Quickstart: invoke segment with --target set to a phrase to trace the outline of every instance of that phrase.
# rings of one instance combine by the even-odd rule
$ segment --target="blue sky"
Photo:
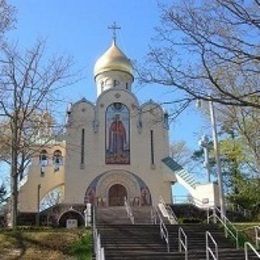
[[[155,34],[154,27],[159,25],[160,15],[156,0],[134,0],[130,1],[114,0],[79,0],[75,1],[63,0],[12,0],[8,1],[17,8],[17,21],[15,29],[8,33],[9,39],[18,43],[21,48],[29,48],[39,38],[44,38],[47,42],[47,54],[60,54],[74,57],[74,71],[81,70],[84,77],[81,81],[66,89],[63,94],[65,96],[64,109],[65,111],[65,103],[72,102],[84,97],[94,102],[96,97],[96,91],[93,76],[93,69],[96,59],[111,45],[112,33],[106,28],[115,21],[123,28],[118,32],[118,45],[127,55],[130,58],[137,61],[141,61],[148,50],[148,46],[152,43],[151,39]],[[176,121],[171,124],[170,137],[171,141],[185,140],[191,149],[196,149],[199,138],[202,134],[201,126],[204,124],[200,114],[197,110],[195,105],[189,109],[180,116]],[[160,102],[170,100],[172,95],[166,87],[152,85],[140,87],[135,81],[133,91],[142,103],[150,99]]]

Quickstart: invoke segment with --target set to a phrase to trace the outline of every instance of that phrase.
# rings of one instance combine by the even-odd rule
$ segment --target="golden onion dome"
[[[96,76],[104,72],[111,71],[120,71],[128,73],[132,76],[133,76],[133,67],[130,61],[127,57],[119,48],[113,40],[113,42],[111,46],[97,61],[94,68],[94,76],[96,79]]]

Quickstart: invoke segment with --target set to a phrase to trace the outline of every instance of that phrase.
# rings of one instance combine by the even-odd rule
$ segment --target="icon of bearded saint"
[[[109,129],[109,152],[114,155],[119,156],[123,156],[124,148],[126,145],[126,131],[123,123],[120,118],[120,115],[118,114],[117,113],[113,119],[113,121]]]

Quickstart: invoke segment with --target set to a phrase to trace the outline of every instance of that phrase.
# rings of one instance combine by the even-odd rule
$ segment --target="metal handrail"
[[[93,223],[92,227],[93,229],[93,233],[94,249],[96,257],[97,260],[105,260],[105,256],[104,249],[101,245],[101,237],[97,230],[96,225],[96,215],[95,208],[93,205]]]
[[[157,218],[156,213],[154,209],[154,207],[151,207],[150,213],[151,215],[151,223],[153,224],[157,224]]]
[[[182,202],[186,202],[202,209],[208,209],[206,208],[211,207],[207,204],[213,204],[214,206],[214,201],[208,201],[207,203],[203,203],[200,199],[193,197],[190,198],[186,195],[179,195],[177,196],[173,196],[173,200],[175,203],[179,203],[180,201]],[[186,198],[188,200],[184,200],[181,198]],[[180,198],[182,199],[178,200]]]
[[[167,212],[169,222],[171,223],[169,224],[177,224],[178,222],[177,217],[170,206],[166,204],[163,198],[161,197],[163,196],[160,196],[159,200],[159,204],[160,202],[164,207]]]
[[[124,197],[124,203],[127,214],[127,215],[130,219],[131,223],[134,224],[134,216],[132,210],[132,209],[129,204],[126,197]]]
[[[212,256],[214,260],[218,260],[219,259],[218,252],[218,245],[217,243],[209,231],[206,231],[206,260],[209,260],[210,255]],[[213,252],[209,244],[209,239],[211,240],[215,247],[215,255]]]
[[[208,213],[208,224],[211,217],[213,217],[214,221],[215,224],[217,220],[223,225],[226,238],[228,235],[228,233],[235,239],[236,243],[236,247],[238,250],[239,246],[238,235],[238,231],[230,221],[224,216],[221,217],[223,217],[223,221],[216,213],[216,208],[220,214],[220,210],[216,207],[214,207],[213,210],[213,215],[209,215]],[[232,228],[235,231],[235,235],[232,231],[227,225],[227,221]]]
[[[184,231],[183,228],[179,227],[178,232],[178,238],[179,252],[182,252],[182,248],[184,249],[185,253],[185,260],[188,260],[188,245],[187,236]],[[182,236],[184,237],[184,241],[182,240]]]
[[[259,249],[260,233],[260,226],[256,226],[254,227],[255,229],[255,239],[256,241],[255,240],[256,245],[256,249]]]
[[[219,208],[215,207],[215,210],[217,210],[221,217],[223,221],[226,225],[227,229],[225,229],[225,234],[227,238],[227,231],[230,230],[233,235],[233,239],[234,237],[236,241],[236,246],[237,250],[239,247],[238,234],[238,230],[226,216],[221,214],[221,212]],[[232,229],[231,231],[229,227],[228,229],[227,222],[228,224],[228,225],[232,227],[232,228],[235,232],[235,235],[232,231]]]
[[[244,245],[245,259],[245,260],[249,260],[248,255],[248,247],[253,251],[258,258],[260,258],[260,255],[257,251],[253,246],[251,243],[247,242],[245,242]]]
[[[169,237],[168,231],[166,226],[157,208],[155,208],[155,211],[159,219],[160,233],[161,239],[164,239],[166,243],[167,247],[167,252],[170,252]]]
[[[101,238],[99,233],[97,236],[97,246],[96,251],[97,249],[96,254],[96,259],[99,260],[105,260],[104,248],[101,246]]]

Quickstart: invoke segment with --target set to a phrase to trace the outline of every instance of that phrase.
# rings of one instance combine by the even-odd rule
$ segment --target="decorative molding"
[[[118,93],[117,93],[113,96],[118,99],[119,98],[122,96]]]

